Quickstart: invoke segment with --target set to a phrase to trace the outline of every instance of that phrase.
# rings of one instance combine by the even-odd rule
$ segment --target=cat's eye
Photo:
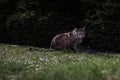
[[[76,31],[73,31],[73,34],[76,34]]]

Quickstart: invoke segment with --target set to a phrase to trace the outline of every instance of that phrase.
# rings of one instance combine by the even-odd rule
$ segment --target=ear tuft
[[[84,25],[82,29],[84,32],[85,30],[86,25]]]

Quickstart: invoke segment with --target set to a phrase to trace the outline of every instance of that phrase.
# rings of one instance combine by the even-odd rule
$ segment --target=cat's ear
[[[75,28],[74,26],[74,30],[77,30],[76,26]]]
[[[86,25],[84,25],[82,29],[84,31],[85,31]]]

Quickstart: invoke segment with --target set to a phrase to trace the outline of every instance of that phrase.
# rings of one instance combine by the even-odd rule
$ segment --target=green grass
[[[47,51],[34,47],[26,46],[22,46],[10,45],[0,44],[0,80],[120,80],[120,55],[118,54],[110,54],[105,56],[97,55],[91,55],[87,53],[76,53],[68,52],[70,53],[65,53],[61,51]],[[31,52],[30,49],[30,48],[33,48]]]

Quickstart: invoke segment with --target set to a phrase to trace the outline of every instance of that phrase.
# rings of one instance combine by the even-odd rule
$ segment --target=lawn
[[[120,54],[99,55],[89,54],[85,52],[80,53],[66,52],[67,53],[60,51],[49,51],[35,47],[28,46],[12,45],[4,44],[0,44],[0,80],[120,80]]]

